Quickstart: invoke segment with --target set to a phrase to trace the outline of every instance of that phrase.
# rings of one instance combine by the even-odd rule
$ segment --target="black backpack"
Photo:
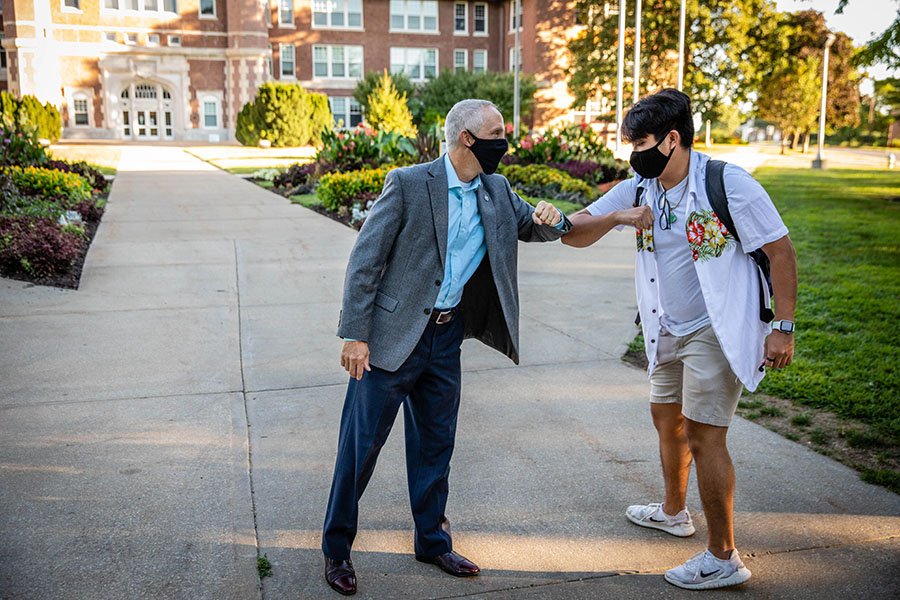
[[[706,192],[711,206],[718,219],[727,229],[737,242],[741,242],[731,217],[724,182],[724,170],[726,162],[718,160],[708,160],[705,182]],[[757,249],[749,254],[763,274],[770,298],[772,294],[772,286],[770,272],[770,262],[768,257],[762,249]],[[760,285],[759,298],[760,310],[759,315],[761,320],[766,323],[772,322],[775,313],[767,305],[765,293]],[[636,196],[634,206],[640,206],[642,188],[638,187],[636,191]],[[640,320],[639,313],[635,323],[639,326]]]

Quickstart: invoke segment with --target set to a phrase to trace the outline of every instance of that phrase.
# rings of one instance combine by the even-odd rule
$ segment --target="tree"
[[[764,80],[759,91],[759,99],[757,103],[757,112],[762,119],[774,124],[782,131],[781,151],[783,155],[788,136],[792,131],[796,135],[809,129],[815,122],[818,112],[817,102],[820,92],[819,57],[810,56],[805,59],[792,61],[787,65],[781,67]]]
[[[423,123],[432,124],[444,118],[447,113],[458,101],[469,98],[477,98],[491,101],[496,105],[507,122],[512,122],[514,109],[514,75],[510,73],[488,72],[477,74],[466,71],[456,72],[450,69],[445,69],[435,78],[430,80],[420,88],[419,98],[427,110],[423,117]],[[520,108],[522,121],[527,122],[533,110],[534,98],[537,88],[533,76],[520,75]]]
[[[366,120],[371,126],[380,131],[395,132],[407,137],[414,137],[418,134],[406,101],[406,93],[400,93],[394,86],[390,75],[385,71],[377,85],[368,98],[368,109],[366,113]]]
[[[407,105],[413,116],[414,123],[419,124],[419,120],[424,112],[417,96],[418,88],[404,73],[391,73],[389,76],[393,85],[400,94],[405,94]],[[384,71],[368,71],[363,79],[358,82],[353,93],[354,99],[361,105],[364,115],[369,109],[369,98],[382,79]]]
[[[744,100],[759,86],[755,66],[783,47],[775,33],[781,24],[773,0],[687,0],[684,89],[704,119],[716,120],[723,98],[730,97],[734,104]],[[577,0],[576,9],[585,27],[568,45],[572,56],[569,87],[578,105],[605,89],[608,94],[616,87],[618,16],[604,14],[603,3],[589,0]],[[675,86],[677,80],[680,0],[644,0],[642,16],[641,89],[648,91]],[[634,48],[634,3],[628,3],[626,49]],[[626,52],[625,73],[633,73],[633,54],[630,50]]]

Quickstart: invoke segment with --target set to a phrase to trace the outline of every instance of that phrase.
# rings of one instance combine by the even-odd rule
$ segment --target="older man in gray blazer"
[[[466,100],[455,105],[446,116],[445,131],[448,153],[431,163],[393,170],[387,175],[382,193],[360,232],[348,263],[338,335],[344,339],[340,363],[351,375],[341,419],[336,463],[323,534],[326,580],[331,587],[346,596],[355,593],[357,583],[349,552],[357,531],[358,505],[401,404],[404,411],[409,496],[415,525],[415,557],[456,576],[477,575],[479,567],[453,551],[448,520],[445,515],[450,458],[453,451],[461,386],[460,347],[464,338],[474,337],[518,362],[517,241],[554,241],[572,227],[566,217],[546,201],[533,208],[516,195],[504,177],[493,174],[508,148],[502,115],[490,101]]]

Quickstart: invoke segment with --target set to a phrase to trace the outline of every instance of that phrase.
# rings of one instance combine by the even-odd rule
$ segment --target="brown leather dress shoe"
[[[454,576],[461,577],[467,577],[477,575],[480,571],[479,567],[464,557],[455,552],[451,551],[433,558],[432,557],[416,556],[416,560],[426,563],[438,565],[445,572]]]
[[[357,589],[357,581],[355,572],[351,560],[335,560],[325,557],[325,577],[326,581],[331,588],[343,595],[352,595],[356,593]]]

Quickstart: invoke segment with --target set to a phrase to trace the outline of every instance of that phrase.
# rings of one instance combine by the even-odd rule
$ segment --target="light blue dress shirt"
[[[448,213],[448,227],[447,250],[443,280],[435,305],[437,310],[445,310],[454,307],[460,302],[464,286],[480,264],[486,252],[485,236],[475,191],[482,185],[480,175],[467,183],[461,182],[447,154],[443,157],[447,175],[449,208]]]
[[[486,252],[485,236],[475,191],[482,185],[480,175],[467,183],[461,182],[447,154],[443,154],[443,158],[447,174],[448,192],[448,228],[447,253],[442,283],[435,305],[436,310],[447,310],[458,305],[462,297],[464,286],[479,266]],[[561,230],[566,226],[564,217],[555,227]],[[345,341],[359,341],[347,339]]]

